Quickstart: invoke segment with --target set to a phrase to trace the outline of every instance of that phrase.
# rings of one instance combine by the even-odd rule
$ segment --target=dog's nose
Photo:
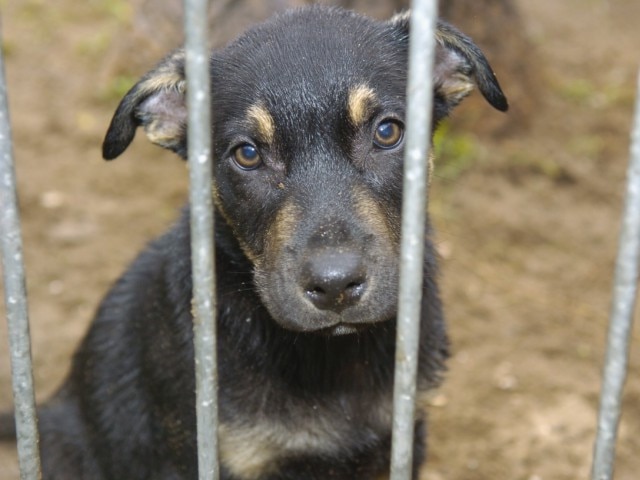
[[[331,310],[339,313],[347,307],[356,304],[363,295],[366,288],[366,273],[360,253],[348,250],[327,250],[311,254],[302,269],[302,284],[305,297],[317,308],[321,310]]]

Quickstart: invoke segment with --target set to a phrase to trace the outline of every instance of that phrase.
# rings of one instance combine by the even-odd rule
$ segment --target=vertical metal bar
[[[402,235],[395,374],[394,385],[394,402],[391,469],[391,480],[407,480],[412,479],[413,448],[420,311],[422,293],[425,222],[428,191],[428,172],[427,161],[430,144],[433,85],[432,75],[435,53],[435,33],[438,3],[434,0],[413,0],[410,25],[409,67],[407,93],[407,124],[405,154],[402,220]]]
[[[39,440],[33,382],[27,299],[17,196],[16,178],[14,167],[3,55],[0,47],[0,232],[5,298],[11,356],[12,375],[18,454],[22,480],[36,480],[41,478],[41,470],[38,444]]]
[[[188,118],[188,161],[190,172],[190,192],[194,325],[198,459],[199,480],[217,480],[219,476],[217,456],[218,451],[217,432],[218,417],[217,400],[215,267],[214,260],[214,236],[212,192],[211,131],[210,66],[207,39],[208,0],[185,0],[185,36]]]
[[[637,293],[638,273],[638,264],[640,257],[640,73],[639,71],[635,112],[635,118],[632,133],[630,156],[630,163],[628,168],[627,189],[616,264],[607,349],[603,375],[597,436],[594,451],[594,461],[592,469],[592,480],[608,480],[613,478],[615,454],[615,446],[620,415],[623,389],[626,377],[635,302]]]

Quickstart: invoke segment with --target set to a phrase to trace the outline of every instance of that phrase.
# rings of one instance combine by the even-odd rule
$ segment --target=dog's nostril
[[[314,288],[307,290],[308,293],[314,295],[323,295],[327,293],[321,288],[319,287],[314,287]]]

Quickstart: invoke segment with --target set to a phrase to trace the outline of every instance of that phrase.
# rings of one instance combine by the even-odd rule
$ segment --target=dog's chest
[[[392,416],[392,403],[389,395],[382,398],[371,399],[365,403],[357,401],[355,397],[346,397],[329,404],[292,404],[288,416],[273,416],[266,412],[255,412],[237,422],[223,422],[219,429],[219,443],[221,462],[235,477],[251,480],[276,471],[283,462],[304,456],[316,456],[330,457],[334,455],[341,454],[383,441],[390,435]]]

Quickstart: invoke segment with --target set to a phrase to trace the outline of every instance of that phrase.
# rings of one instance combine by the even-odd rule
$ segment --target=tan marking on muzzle
[[[357,127],[360,126],[366,122],[371,114],[372,108],[377,104],[377,97],[373,89],[366,85],[362,84],[350,89],[347,102],[347,109],[349,118],[353,125]]]
[[[282,207],[278,211],[269,229],[266,233],[265,242],[265,246],[263,254],[257,259],[256,264],[262,266],[269,266],[274,264],[285,245],[290,241],[294,234],[296,226],[299,222],[300,216],[300,209],[295,203],[290,200],[286,200]]]
[[[400,239],[400,217],[392,218],[390,214],[384,210],[381,204],[363,187],[357,186],[353,190],[352,196],[356,211],[360,217],[378,239],[384,240],[390,249],[390,254],[394,254],[398,251]]]
[[[253,104],[248,110],[246,115],[249,120],[256,128],[261,138],[261,140],[268,144],[273,144],[275,133],[275,123],[269,111],[262,104]]]
[[[212,187],[212,198],[215,206],[218,211],[232,230],[236,239],[238,242],[242,251],[250,262],[255,265],[259,256],[239,235],[236,227],[231,218],[226,211],[215,184]]]

